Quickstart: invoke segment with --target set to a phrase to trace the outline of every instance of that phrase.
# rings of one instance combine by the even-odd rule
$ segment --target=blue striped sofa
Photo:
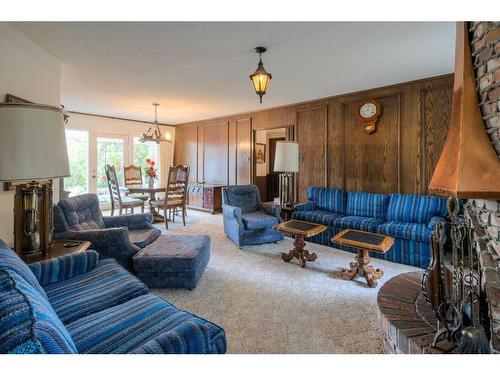
[[[225,353],[226,341],[224,330],[216,325],[192,314],[178,309],[166,301],[149,293],[148,288],[138,279],[123,268],[113,259],[100,259],[99,254],[91,250],[81,253],[68,255],[43,262],[27,265],[0,239],[0,353],[52,354],[101,353],[139,353],[143,354],[182,353]]]
[[[309,241],[338,248],[356,253],[355,248],[332,243],[331,238],[336,234],[345,229],[355,229],[384,234],[395,238],[395,242],[391,251],[385,254],[372,254],[376,257],[395,262],[423,268],[427,267],[431,259],[431,250],[429,244],[429,240],[436,227],[436,223],[441,222],[445,225],[447,216],[446,199],[432,196],[393,194],[377,194],[361,192],[352,192],[334,188],[310,187],[307,196],[309,202],[297,204],[291,218],[327,225],[328,230],[316,236],[309,238]]]

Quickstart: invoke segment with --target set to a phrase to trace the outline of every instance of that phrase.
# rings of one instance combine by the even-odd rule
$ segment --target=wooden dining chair
[[[136,166],[132,164],[124,167],[124,184],[126,188],[132,185],[143,185],[143,176],[142,171],[140,166]],[[145,201],[149,199],[148,195],[140,193],[133,193],[135,194],[126,193],[127,197],[138,199]]]
[[[120,189],[117,176],[115,167],[106,163],[105,169],[111,201],[111,216],[113,216],[116,208],[118,207],[119,215],[122,215],[124,209],[126,214],[129,208],[133,214],[134,212],[134,207],[141,207],[141,212],[144,213],[144,200],[136,199],[128,197],[122,197],[120,193]]]
[[[183,165],[178,165],[176,166],[170,167],[168,177],[167,185],[165,191],[165,197],[161,200],[152,201],[151,204],[154,207],[159,209],[163,208],[166,228],[168,229],[168,219],[171,213],[172,221],[175,221],[175,215],[177,214],[177,210],[181,210],[182,214],[183,224],[185,226],[187,190],[190,167]]]

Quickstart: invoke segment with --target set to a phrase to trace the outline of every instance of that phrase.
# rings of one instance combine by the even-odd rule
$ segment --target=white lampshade
[[[299,164],[298,143],[289,141],[277,141],[276,144],[275,159],[274,168],[274,172],[299,172]]]
[[[70,175],[65,135],[63,114],[61,108],[36,104],[0,103],[0,181],[29,180],[38,180],[50,178],[66,177]]]

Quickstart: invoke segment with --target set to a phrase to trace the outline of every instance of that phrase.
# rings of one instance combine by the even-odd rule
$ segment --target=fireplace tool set
[[[431,239],[433,258],[431,264],[423,274],[421,288],[427,302],[437,318],[437,330],[432,343],[433,348],[442,340],[446,340],[456,347],[456,352],[465,353],[490,353],[490,346],[481,319],[485,314],[485,300],[481,286],[480,267],[473,232],[482,227],[472,222],[470,214],[466,217],[459,216],[460,202],[455,198],[448,198],[448,210],[451,223],[450,233],[451,241],[451,254],[446,253],[444,247],[446,240],[445,228],[440,222],[437,226],[436,230]],[[466,204],[463,210],[473,210],[470,205]]]

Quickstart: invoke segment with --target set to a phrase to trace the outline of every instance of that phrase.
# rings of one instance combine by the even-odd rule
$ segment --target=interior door
[[[298,201],[303,202],[307,200],[307,190],[309,186],[327,186],[327,106],[300,109],[296,111],[297,138],[299,145],[299,168],[297,185],[298,195]]]
[[[110,209],[110,197],[105,170],[105,165],[108,164],[115,166],[120,187],[124,186],[123,175],[123,167],[129,164],[129,136],[110,134],[95,134],[92,136],[90,158],[90,191],[97,194],[102,209]]]

